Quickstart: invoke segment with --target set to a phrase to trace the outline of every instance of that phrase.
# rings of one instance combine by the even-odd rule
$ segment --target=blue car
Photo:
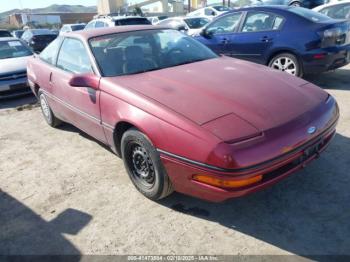
[[[322,14],[301,7],[283,6],[260,6],[239,9],[225,13],[207,25],[200,34],[194,37],[217,53],[255,62],[298,76],[305,74],[313,74],[335,69],[350,63],[350,21],[336,20]]]

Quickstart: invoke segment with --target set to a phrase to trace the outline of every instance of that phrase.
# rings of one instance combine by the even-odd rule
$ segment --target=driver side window
[[[226,33],[230,33],[235,32],[238,28],[241,16],[241,13],[233,13],[220,18],[215,21],[209,26],[208,25],[207,31],[213,34],[213,35],[217,34]]]

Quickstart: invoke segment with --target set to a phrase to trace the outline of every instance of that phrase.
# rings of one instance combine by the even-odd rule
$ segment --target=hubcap
[[[297,74],[297,67],[294,61],[291,59],[287,57],[279,57],[273,62],[271,67],[278,70],[286,72],[290,74],[295,75]]]
[[[155,181],[155,172],[153,163],[149,156],[147,152],[143,147],[139,145],[134,145],[131,151],[131,159],[132,161],[131,170],[134,177],[136,179],[144,185],[144,186],[149,187],[153,186]]]
[[[44,97],[43,96],[42,94],[40,97],[40,102],[43,113],[46,118],[49,119],[50,115],[50,110],[48,105]]]

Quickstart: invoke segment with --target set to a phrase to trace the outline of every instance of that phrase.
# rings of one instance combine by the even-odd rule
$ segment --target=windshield
[[[210,20],[206,18],[188,18],[184,19],[184,20],[190,29],[196,29],[201,28],[207,24]]]
[[[16,40],[13,40],[9,41],[0,41],[0,59],[14,58],[19,57],[29,56],[33,54],[32,53],[29,48],[23,45],[20,41]]]
[[[79,25],[72,25],[71,27],[72,31],[74,31],[83,30],[85,27],[85,25],[83,24]]]
[[[129,19],[124,19],[116,20],[115,23],[116,26],[121,25],[119,26],[126,25],[148,25],[152,23],[147,19],[145,18],[127,18]]]
[[[166,30],[152,30],[136,31],[102,36],[94,38],[89,41],[93,53],[104,76],[116,76],[133,74],[156,70],[210,59],[218,57],[212,51],[197,41],[175,30],[168,29]]]
[[[12,37],[11,33],[7,31],[0,31],[0,37]]]
[[[350,19],[350,3],[346,4],[341,4],[328,7],[325,8],[319,11],[319,12],[328,16],[332,18],[339,19]]]
[[[288,10],[307,19],[314,22],[322,22],[327,21],[330,19],[329,17],[325,15],[308,9],[299,7],[292,7]]]

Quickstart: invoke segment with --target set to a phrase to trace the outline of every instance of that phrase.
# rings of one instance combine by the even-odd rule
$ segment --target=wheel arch
[[[270,53],[266,62],[265,65],[268,66],[272,58],[280,54],[285,53],[289,53],[293,55],[297,58],[302,72],[304,72],[304,69],[302,60],[300,56],[295,50],[288,48],[281,48],[283,49],[278,49],[273,51]]]

